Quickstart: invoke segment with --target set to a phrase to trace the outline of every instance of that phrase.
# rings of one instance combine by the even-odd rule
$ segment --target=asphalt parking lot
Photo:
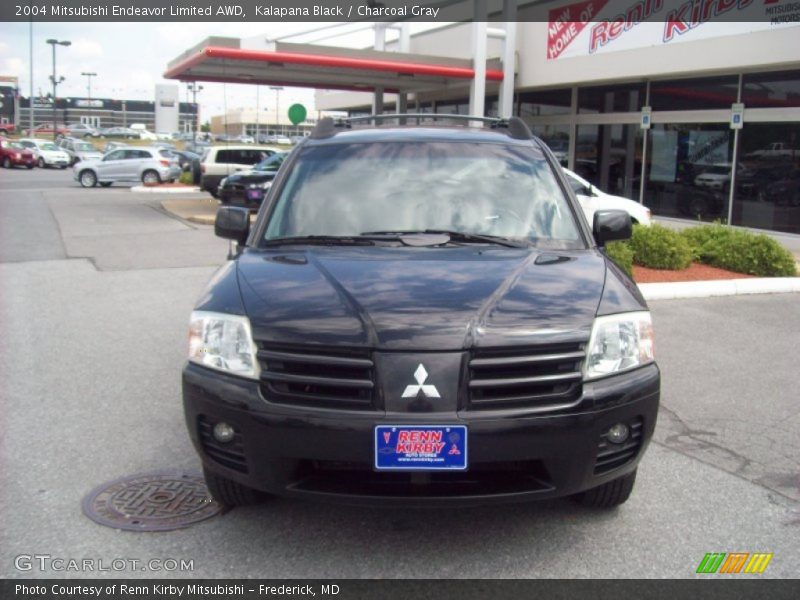
[[[0,420],[4,429],[0,441],[0,574],[4,577],[54,577],[65,573],[15,569],[15,556],[41,554],[68,559],[181,559],[194,561],[191,572],[112,572],[103,576],[230,577],[504,577],[691,577],[706,552],[770,552],[775,554],[763,577],[795,577],[800,559],[800,417],[798,410],[797,342],[800,331],[800,295],[792,294],[652,302],[657,336],[657,355],[663,374],[662,408],[655,438],[642,462],[633,497],[618,510],[607,512],[585,509],[567,500],[520,506],[449,510],[364,509],[280,500],[230,512],[180,531],[165,533],[122,532],[96,525],[81,514],[81,500],[94,486],[126,475],[171,469],[197,471],[200,466],[185,429],[180,401],[180,372],[185,359],[186,325],[193,303],[217,265],[225,260],[227,243],[214,237],[211,227],[186,223],[163,212],[157,196],[135,194],[123,187],[84,190],[71,180],[70,171],[0,171]],[[98,576],[90,571],[68,576]]]

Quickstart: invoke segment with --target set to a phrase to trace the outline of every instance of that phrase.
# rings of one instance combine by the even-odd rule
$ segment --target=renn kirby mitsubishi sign
[[[547,59],[556,59],[643,48],[786,27],[800,26],[800,0],[687,0],[683,2],[672,0],[586,0],[581,2],[573,2],[551,9],[548,14]]]

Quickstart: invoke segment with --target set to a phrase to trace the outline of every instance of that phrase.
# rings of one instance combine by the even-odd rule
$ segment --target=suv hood
[[[301,249],[247,250],[237,259],[239,285],[245,310],[250,318],[256,340],[274,343],[361,346],[390,350],[458,350],[466,348],[587,341],[603,292],[606,269],[602,255],[597,250],[544,252],[479,246],[455,248],[314,247]]]

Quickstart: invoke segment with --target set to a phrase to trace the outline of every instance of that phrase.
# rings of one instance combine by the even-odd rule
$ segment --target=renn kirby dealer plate
[[[375,470],[410,470],[427,471],[450,470],[467,470],[467,426],[445,425],[382,425],[375,427]]]

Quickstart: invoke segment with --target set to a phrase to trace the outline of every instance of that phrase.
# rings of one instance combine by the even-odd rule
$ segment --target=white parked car
[[[704,168],[701,174],[695,177],[694,182],[696,186],[714,190],[727,190],[730,183],[731,173],[731,163],[718,163]],[[740,169],[743,167],[740,165]]]
[[[22,146],[30,150],[34,155],[38,167],[42,168],[49,167],[57,167],[63,169],[71,164],[71,158],[69,154],[51,141],[33,138],[25,138],[18,141]]]
[[[590,226],[593,222],[595,211],[611,209],[623,210],[629,213],[633,223],[644,225],[651,225],[651,213],[650,209],[637,202],[626,198],[605,193],[587,181],[568,169],[563,169],[569,183],[576,195]]]

